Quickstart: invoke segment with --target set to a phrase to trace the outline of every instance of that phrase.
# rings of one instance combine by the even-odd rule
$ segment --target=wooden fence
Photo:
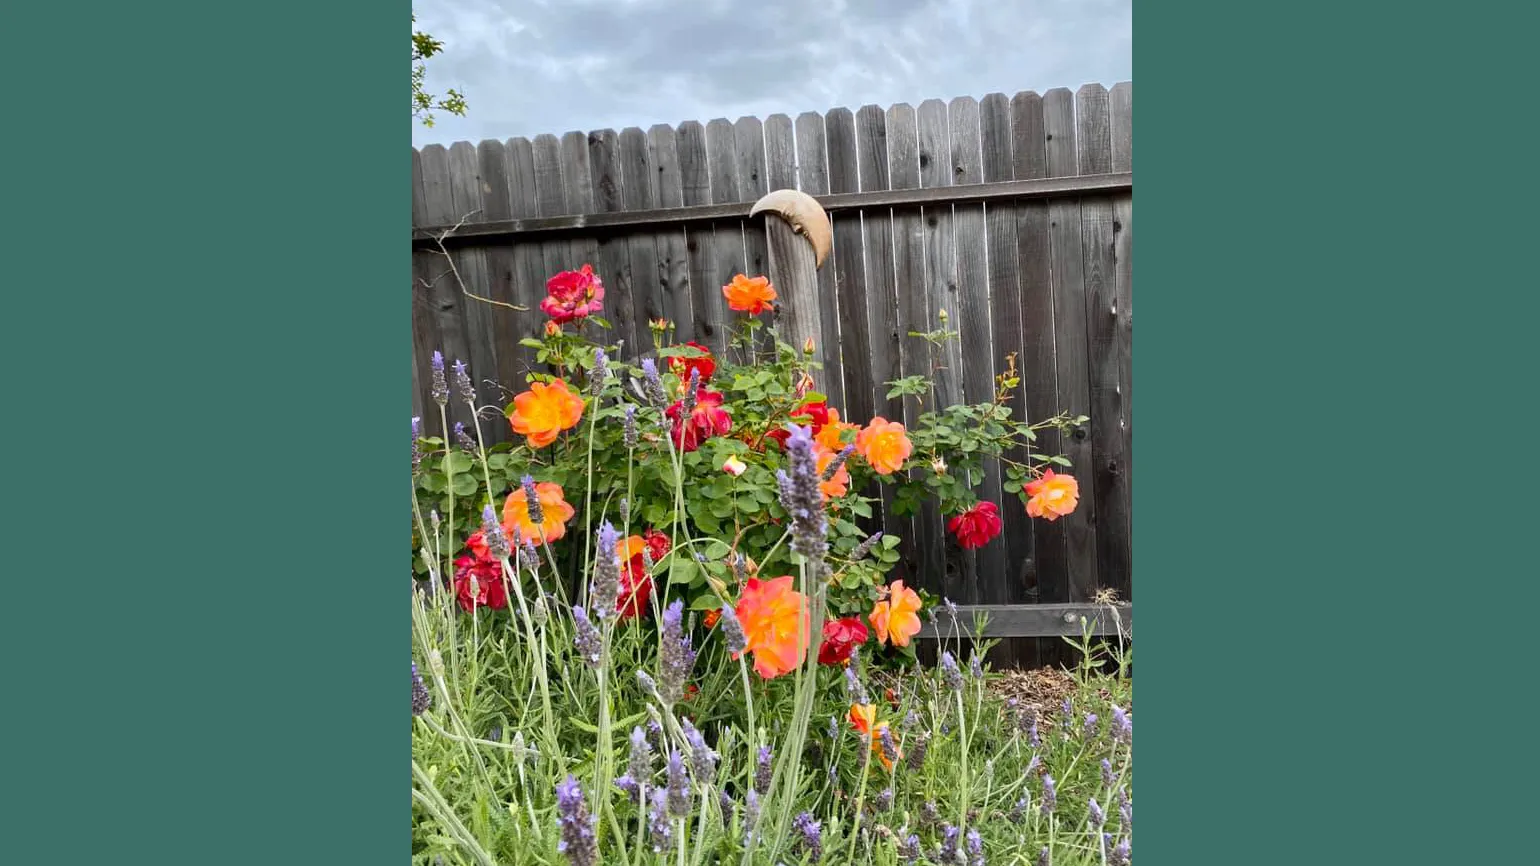
[[[1131,603],[1131,414],[1132,84],[970,97],[814,113],[654,126],[427,147],[413,151],[413,414],[427,401],[426,365],[433,349],[467,361],[485,403],[505,404],[533,366],[532,352],[517,345],[544,322],[536,307],[548,275],[591,262],[606,284],[605,312],[628,347],[651,346],[647,321],[664,317],[677,323],[676,337],[722,349],[728,315],[720,289],[736,273],[768,272],[764,217],[748,218],[749,205],[770,190],[795,187],[816,197],[829,213],[835,235],[831,259],[818,271],[823,372],[818,384],[847,418],[866,419],[877,413],[915,423],[915,405],[886,398],[888,380],[932,371],[926,343],[908,333],[933,330],[943,308],[962,340],[953,342],[936,376],[942,403],[988,401],[1007,355],[1015,353],[1025,396],[1014,403],[1018,418],[1039,419],[1061,411],[1091,416],[1072,436],[1045,435],[1041,447],[1070,457],[1082,490],[1078,511],[1053,523],[1027,518],[1018,498],[1003,495],[998,471],[983,477],[980,495],[1002,505],[1004,535],[978,552],[959,551],[934,507],[911,519],[884,513],[880,526],[905,538],[900,576],[966,606],[981,606],[995,617],[987,634],[1007,638],[1002,654],[1021,664],[1062,660],[1060,634],[1078,633],[1082,613],[1111,630],[1106,610],[1090,603],[1105,588]],[[459,285],[473,294],[530,308],[523,312],[468,299]],[[1132,606],[1118,612],[1127,627]]]

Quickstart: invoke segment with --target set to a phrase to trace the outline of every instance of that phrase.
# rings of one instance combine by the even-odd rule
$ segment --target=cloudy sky
[[[437,94],[453,86],[463,92],[470,107],[466,119],[440,114],[432,130],[415,124],[414,145],[624,127],[782,113],[905,102],[915,106],[925,99],[1067,87],[1132,80],[1132,0],[605,0],[413,0],[418,28],[445,42],[445,52],[428,62],[428,89]]]

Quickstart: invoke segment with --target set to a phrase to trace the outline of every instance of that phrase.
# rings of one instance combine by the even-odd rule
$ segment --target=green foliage
[[[425,90],[426,60],[440,53],[444,46],[442,42],[423,32],[414,30],[412,34],[412,116],[428,127],[434,126],[434,111],[443,111],[464,117],[467,107],[464,97],[458,90],[449,89],[442,98],[429,93]],[[415,26],[415,13],[411,19]]]

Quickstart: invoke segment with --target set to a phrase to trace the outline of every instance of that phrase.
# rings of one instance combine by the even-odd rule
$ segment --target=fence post
[[[752,207],[751,216],[766,212],[765,227],[768,243],[768,275],[778,294],[777,326],[784,341],[800,350],[808,339],[814,342],[813,360],[822,364],[826,357],[838,357],[838,347],[822,345],[821,303],[818,294],[817,270],[828,255],[832,237],[829,220],[822,207],[810,195],[784,188],[767,194]]]

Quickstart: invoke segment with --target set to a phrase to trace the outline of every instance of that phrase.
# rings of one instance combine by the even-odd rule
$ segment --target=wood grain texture
[[[986,202],[985,209],[992,357],[997,375],[1008,370],[1008,357],[1014,355],[1019,376],[1022,353],[1021,298],[1017,254],[1017,216],[1013,202]],[[1025,587],[1023,576],[1031,555],[1031,525],[1018,501],[1004,489],[1000,468],[994,465],[987,485],[995,503],[1001,508],[1002,523],[1013,531],[987,546],[988,556],[981,558],[983,600],[989,603],[1002,603],[1019,596]],[[1014,147],[1010,99],[1002,93],[988,94],[980,103],[981,137],[983,177],[986,182],[1014,179]],[[1018,396],[1008,404],[1016,421],[1026,422],[1025,403]],[[1008,450],[1004,457],[1019,464],[1027,463],[1025,448]]]
[[[708,224],[686,226],[684,234],[688,258],[690,306],[693,318],[685,339],[696,340],[718,352],[723,345],[726,308],[715,280],[715,269],[712,263],[714,245],[712,225]],[[683,205],[688,206],[708,205],[712,203],[705,128],[699,122],[691,121],[680,124],[676,137]]]
[[[667,307],[660,276],[656,233],[637,232],[628,238],[630,260],[632,313],[629,323],[644,323],[652,319],[663,318]],[[618,136],[622,177],[622,201],[625,210],[645,210],[659,206],[650,149],[646,134],[638,127],[627,127]]]
[[[925,244],[923,215],[918,207],[893,209],[893,252],[900,347],[900,376],[926,376],[930,375],[928,345],[923,339],[908,334],[927,330],[928,309],[925,291]],[[934,502],[926,502],[912,518],[911,534],[901,541],[899,574],[911,585],[925,585],[923,575],[945,575],[945,540],[939,508]],[[889,183],[893,189],[914,189],[920,185],[917,111],[908,104],[896,104],[886,114]],[[912,396],[903,401],[902,420],[907,429],[915,429],[924,404]],[[919,481],[928,470],[923,468],[912,471],[911,476]]]
[[[988,279],[984,205],[970,203],[954,205],[954,227],[957,261],[958,338],[967,349],[962,354],[962,399],[969,404],[987,403],[993,395],[993,358],[991,308]],[[952,172],[955,186],[983,183],[979,103],[969,96],[951,100],[948,109]],[[980,573],[998,574],[1004,567],[1004,547],[999,544],[961,553],[961,587],[953,595],[958,599],[973,604],[985,599]],[[968,478],[981,500],[1000,501],[1000,481],[997,464],[986,460],[982,473]]]
[[[734,276],[747,271],[742,220],[720,220],[712,226],[710,263],[712,270],[697,296],[705,299],[709,320],[718,324],[710,341],[701,341],[719,353],[726,352],[732,329],[738,328],[737,318],[741,315],[728,309],[721,288],[730,283]],[[709,122],[706,127],[706,139],[711,199],[716,204],[740,202],[737,173],[737,146],[735,129],[728,120],[720,118]]]
[[[821,301],[820,318],[822,336],[816,341],[825,366],[818,378],[818,383],[830,401],[830,405],[837,407],[843,412],[848,411],[845,395],[842,354],[839,336],[839,308],[833,252],[818,271],[818,294]],[[805,111],[795,119],[798,189],[813,196],[828,195],[829,187],[825,122],[821,114]]]
[[[839,311],[839,342],[841,353],[841,368],[845,391],[845,416],[862,423],[873,416],[875,401],[868,321],[865,303],[866,289],[861,221],[859,214],[843,214],[832,218],[835,285]],[[837,108],[825,113],[825,127],[830,192],[855,192],[860,188],[854,115],[849,109]]]
[[[1050,240],[1054,283],[1055,345],[1059,410],[1073,416],[1091,414],[1082,229],[1079,202],[1056,201],[1049,204]],[[1068,601],[1087,601],[1097,590],[1095,535],[1095,500],[1085,490],[1075,511],[1055,522],[1063,525],[1066,543]],[[1044,116],[1048,174],[1075,174],[1079,168],[1073,93],[1061,87],[1044,94]],[[1069,471],[1088,487],[1092,458],[1089,429],[1082,425],[1061,441],[1061,451],[1073,464]]]
[[[663,297],[663,309],[659,314],[677,323],[676,338],[682,342],[695,340],[697,322],[694,314],[691,284],[691,258],[687,244],[686,229],[682,226],[669,226],[654,235],[657,249],[659,282]],[[684,202],[682,175],[675,131],[667,124],[656,124],[648,130],[648,144],[654,172],[656,205],[663,208],[683,207]]]
[[[487,249],[473,247],[449,252],[456,261],[460,279],[455,288],[461,293],[469,356],[463,358],[476,391],[476,407],[499,405],[500,390],[496,384],[498,363],[496,355],[497,343],[493,326],[494,306],[485,301],[467,296],[467,292],[485,297],[491,278]],[[478,150],[468,142],[461,141],[451,146],[449,156],[452,198],[456,212],[478,218],[484,216],[483,183]],[[492,443],[505,440],[508,435],[505,424],[483,423],[483,435]],[[467,425],[471,424],[477,413],[467,412]]]
[[[491,321],[496,367],[489,375],[495,380],[490,404],[496,407],[505,407],[516,384],[521,381],[524,349],[517,342],[529,333],[534,313],[493,305],[486,311]],[[479,143],[477,150],[481,177],[482,209],[488,218],[510,219],[513,212],[509,171],[509,156],[504,142],[493,138]],[[486,297],[502,304],[521,305],[516,291],[514,246],[507,244],[494,244],[484,248],[487,272]],[[506,424],[493,417],[490,423],[483,423],[483,432],[490,434],[490,441],[504,441],[510,434]]]
[[[739,200],[752,203],[762,197],[768,190],[765,146],[761,121],[752,117],[741,117],[734,123],[735,169]],[[744,272],[751,277],[768,273],[768,258],[767,241],[763,224],[757,221],[741,220],[740,225],[744,246]],[[761,332],[755,351],[766,353],[773,352],[773,344],[768,334]]]
[[[1118,382],[1122,398],[1120,404],[1125,473],[1123,482],[1126,499],[1124,503],[1130,517],[1129,572],[1109,577],[1102,575],[1103,585],[1116,589],[1120,598],[1131,601],[1132,575],[1131,527],[1133,463],[1131,401],[1133,381],[1132,374],[1132,195],[1113,196],[1114,222],[1114,256],[1117,288],[1115,298],[1119,315],[1117,340]],[[1114,170],[1132,172],[1132,82],[1119,82],[1110,91],[1112,134],[1112,162]]]
[[[592,171],[589,160],[588,134],[574,130],[563,134],[560,145],[564,195],[569,214],[586,214],[593,209]],[[567,256],[560,267],[564,270],[576,270],[587,264],[597,268],[598,239],[590,235],[575,235],[568,238]],[[610,320],[616,329],[608,333],[607,339],[611,341],[630,338],[629,315],[617,317],[611,301],[606,303],[602,315]],[[535,322],[537,327],[543,327],[544,317]]]
[[[425,300],[431,307],[436,324],[437,345],[428,348],[429,355],[436,350],[442,352],[447,367],[456,359],[470,359],[471,355],[466,326],[465,300],[456,281],[455,270],[459,265],[439,253],[430,253],[422,265],[422,279],[426,285]],[[425,217],[437,224],[454,224],[462,215],[456,212],[448,149],[436,144],[422,148],[421,155]],[[472,420],[466,406],[451,395],[447,412],[448,422],[470,424]],[[425,422],[425,429],[443,428],[437,421],[436,405],[428,404],[431,423]],[[438,429],[438,435],[446,435],[450,431]],[[431,381],[424,368],[424,380]]]
[[[1131,605],[1107,606],[1056,603],[1036,605],[959,605],[956,629],[964,635],[975,635],[987,638],[1049,636],[1058,644],[1060,635],[1078,637],[1083,633],[1082,616],[1095,635],[1131,635],[1133,614]],[[943,614],[936,622],[925,622],[918,637],[923,639],[952,638],[954,626],[951,618]],[[984,630],[976,631],[974,625],[979,614],[987,617]]]
[[[1119,307],[1115,256],[1114,203],[1109,197],[1083,197],[1081,204],[1082,244],[1084,256],[1083,278],[1086,302],[1090,396],[1091,475],[1096,521],[1094,529],[1098,585],[1119,585],[1131,568],[1131,530],[1127,466],[1123,434],[1123,395],[1119,377],[1125,309]],[[1108,92],[1099,83],[1081,87],[1076,96],[1077,146],[1081,171],[1110,171],[1113,162],[1112,129]]]
[[[629,338],[634,341],[625,355],[634,357],[638,348],[645,346],[650,349],[645,322],[636,322],[630,240],[629,236],[600,236],[594,252],[594,268],[604,282],[606,290],[604,309],[607,315],[617,322],[617,332],[621,338]],[[625,169],[622,164],[619,137],[614,130],[604,129],[589,133],[587,138],[593,199],[590,210],[601,214],[625,211],[624,184]]]
[[[918,331],[959,330],[957,264],[952,205],[925,205],[921,211],[923,254],[925,265],[924,291],[925,301],[924,319],[915,323]],[[938,99],[923,101],[917,111],[918,166],[920,187],[928,189],[952,187],[951,148],[947,104]],[[962,398],[962,355],[960,342],[954,337],[938,348],[926,343],[926,365],[934,382],[931,409],[958,404]],[[930,551],[922,568],[923,586],[934,593],[949,595],[961,580],[959,551],[949,535],[944,532],[944,519],[938,508],[934,513],[934,530],[941,558],[941,572],[933,571],[937,551]],[[948,313],[944,324],[939,315],[944,309]]]

